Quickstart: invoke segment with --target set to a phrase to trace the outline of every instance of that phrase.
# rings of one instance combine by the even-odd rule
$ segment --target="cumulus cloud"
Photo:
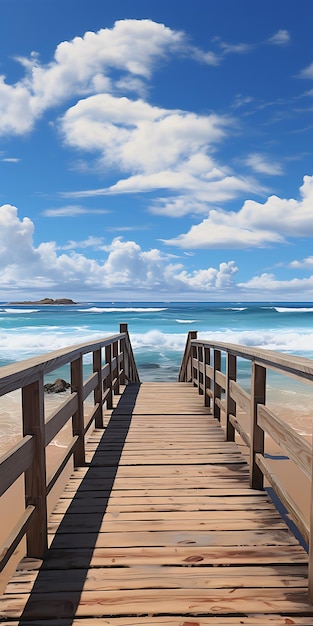
[[[86,240],[78,242],[69,242],[62,248],[70,253],[60,252],[55,242],[42,242],[35,248],[34,241],[34,225],[29,218],[19,219],[16,207],[4,204],[0,209],[0,266],[2,281],[2,293],[23,289],[36,289],[49,288],[63,293],[65,288],[68,293],[82,292],[103,294],[103,290],[110,290],[114,293],[134,293],[134,290],[153,295],[158,288],[159,293],[176,294],[211,290],[228,289],[233,285],[233,276],[237,270],[233,261],[223,263],[217,268],[208,268],[187,272],[181,262],[172,262],[172,255],[166,255],[157,249],[144,250],[134,241],[124,241],[117,236],[110,244],[104,245],[102,238],[89,236]],[[77,252],[78,248],[97,248],[106,253],[104,260],[99,261]]]
[[[98,168],[105,171],[113,167],[126,175],[109,187],[85,190],[64,194],[65,196],[75,198],[114,194],[148,192],[156,190],[165,190],[178,194],[180,198],[162,199],[150,206],[150,212],[172,216],[180,216],[189,213],[207,212],[206,202],[217,203],[227,201],[245,192],[261,190],[255,180],[234,175],[228,167],[222,167],[213,159],[216,148],[233,130],[235,123],[231,118],[214,114],[202,115],[179,110],[169,110],[152,106],[141,100],[131,100],[125,97],[120,98],[107,94],[99,94],[81,101],[67,111],[60,122],[65,141],[73,147],[96,153],[98,161]]]
[[[301,299],[313,297],[313,276],[301,279],[278,280],[274,274],[266,273],[236,283],[236,276],[240,272],[235,260],[221,261],[218,266],[187,270],[181,260],[177,260],[155,248],[144,251],[136,241],[125,241],[119,237],[104,245],[102,238],[90,236],[82,241],[72,241],[64,245],[62,253],[54,241],[41,242],[36,248],[34,244],[34,226],[30,218],[19,219],[17,209],[10,205],[2,205],[0,209],[0,263],[2,300],[26,289],[41,296],[43,289],[48,289],[51,295],[70,294],[74,297],[91,297],[102,299],[104,293],[113,297],[133,297],[135,293],[146,299],[153,299],[157,292],[158,297],[185,298],[189,296],[201,299],[205,296],[216,299],[265,300],[279,297],[289,299],[299,294]],[[101,250],[102,256],[101,260],[90,258],[85,254],[77,252],[79,248],[91,251],[96,249]],[[309,270],[313,265],[312,256],[302,262]]]
[[[313,236],[313,215],[312,211],[313,195],[313,176],[304,176],[303,184],[300,188],[300,199],[283,199],[273,195],[263,204],[248,199],[238,212],[218,210],[211,210],[208,217],[199,224],[193,225],[189,232],[172,239],[163,240],[165,243],[183,248],[245,248],[254,246],[261,247],[284,242],[287,238],[307,236]]]
[[[25,76],[14,84],[8,84],[5,76],[0,76],[0,134],[14,133],[24,134],[30,131],[39,117],[49,108],[59,106],[72,99],[98,93],[106,93],[131,91],[141,95],[145,93],[146,84],[157,64],[165,61],[169,54],[184,55],[190,54],[194,58],[210,64],[217,62],[213,53],[205,52],[191,46],[184,33],[173,30],[163,24],[147,19],[138,20],[126,19],[115,22],[113,28],[101,29],[97,32],[86,32],[83,37],[76,37],[70,41],[61,42],[57,47],[53,58],[50,63],[42,64],[38,54],[32,53],[29,58],[19,57],[14,59],[24,67]]]
[[[313,256],[309,256],[299,261],[300,260],[295,260],[290,263],[290,268],[295,269],[306,269],[313,270]]]
[[[272,273],[264,273],[259,276],[256,276],[245,282],[238,283],[238,287],[246,292],[250,292],[252,294],[257,293],[270,296],[272,293],[272,298],[278,299],[280,295],[290,296],[294,299],[300,296],[302,300],[304,295],[305,297],[312,296],[313,292],[313,275],[307,278],[293,278],[289,280],[278,280]]]

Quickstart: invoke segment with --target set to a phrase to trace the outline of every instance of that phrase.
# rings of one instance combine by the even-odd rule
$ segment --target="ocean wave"
[[[135,307],[115,308],[109,307],[111,308],[103,307],[91,307],[87,309],[78,309],[79,312],[88,313],[117,313],[115,312],[122,313],[148,313],[159,312],[167,310],[166,306],[165,308],[146,307]]]
[[[272,307],[279,313],[302,313],[313,312],[313,308],[311,307]]]
[[[177,319],[175,320],[177,323],[184,324],[191,324],[196,322],[198,320],[189,320]]]
[[[16,309],[4,308],[4,309],[0,311],[1,313],[12,314],[23,314],[28,313],[26,314],[32,313],[36,313],[40,311],[37,309]]]
[[[225,307],[224,310],[239,311],[243,311],[247,310],[248,307]]]
[[[76,325],[69,327],[55,327],[51,326],[39,327],[28,327],[9,329],[0,328],[0,356],[3,364],[12,362],[64,348],[80,343],[92,342],[116,333],[109,329],[102,329]],[[262,347],[267,349],[313,357],[313,329],[288,329],[284,330],[272,329],[231,329],[211,331],[213,330],[198,331],[198,339],[245,345],[249,347]],[[151,361],[151,352],[157,354],[160,359],[171,359],[174,351],[176,353],[175,358],[181,358],[187,339],[184,323],[180,324],[181,332],[166,332],[156,329],[141,332],[129,330],[131,340],[136,356],[139,354],[142,359]]]

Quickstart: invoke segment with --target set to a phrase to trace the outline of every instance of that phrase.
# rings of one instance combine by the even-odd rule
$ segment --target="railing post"
[[[84,422],[83,399],[83,362],[81,354],[76,360],[71,362],[71,386],[72,392],[77,392],[78,403],[78,407],[72,418],[72,423],[73,435],[78,435],[78,440],[74,452],[74,467],[84,465],[85,461],[85,443]]]
[[[120,341],[120,351],[122,355],[121,369],[121,373],[120,380],[121,385],[125,385],[126,379],[125,373],[126,361],[126,356],[125,352],[126,346],[126,341],[124,336]],[[127,328],[128,328],[127,324],[120,324],[120,333],[127,333]]]
[[[204,392],[205,396],[204,400],[205,406],[210,407],[211,405],[211,400],[210,395],[206,391],[211,389],[211,381],[210,377],[207,376],[206,369],[206,365],[210,365],[210,348],[205,347],[204,350]]]
[[[114,370],[114,377],[115,381],[114,388],[114,393],[118,396],[120,392],[119,388],[120,384],[119,375],[118,351],[118,341],[114,341],[113,346],[113,359],[115,359],[115,363],[116,363]]]
[[[98,406],[97,411],[95,417],[95,428],[103,428],[103,414],[102,391],[102,353],[101,348],[93,352],[93,372],[96,372],[98,376],[98,381],[97,385],[94,390],[94,404]]]
[[[204,372],[201,372],[201,363],[203,368],[204,368],[204,361],[203,346],[197,346],[197,350],[198,370],[198,391],[199,395],[203,395],[204,391],[203,386],[204,388]]]
[[[253,360],[252,365],[251,392],[251,428],[250,451],[250,486],[255,489],[263,489],[263,485],[264,479],[263,474],[256,463],[256,455],[259,453],[264,455],[264,431],[257,425],[257,412],[258,404],[265,404],[266,392],[266,368],[257,364]]]
[[[105,347],[105,358],[106,364],[109,364],[109,375],[106,377],[105,382],[105,390],[109,391],[108,392],[107,397],[106,403],[107,401],[107,408],[110,409],[113,407],[113,403],[112,380],[112,345],[110,344]]]
[[[230,415],[236,416],[236,403],[233,399],[230,394],[230,384],[231,380],[236,381],[237,371],[237,360],[236,356],[228,352],[227,351],[226,358],[226,422],[226,441],[235,441],[235,430],[229,419]]]
[[[34,436],[34,456],[32,464],[25,472],[25,494],[26,506],[31,505],[35,505],[35,511],[33,519],[26,533],[27,543],[27,556],[42,559],[47,548],[47,510],[46,487],[46,465],[45,442],[44,407],[43,375],[40,375],[39,379],[28,385],[22,388],[23,435],[23,436],[30,435]]]
[[[197,331],[190,331],[188,334],[187,343],[187,347],[189,341],[189,355],[186,355],[188,360],[187,359],[186,368],[186,382],[191,381],[192,383],[193,379],[193,368],[192,364],[193,354],[193,347],[191,346],[191,342],[196,339],[197,339]]]
[[[311,488],[310,511],[310,526],[309,543],[309,547],[308,580],[308,587],[309,599],[312,604],[313,602],[313,462],[312,465],[312,469]]]
[[[216,400],[221,398],[221,389],[216,380],[216,371],[220,371],[221,367],[221,351],[214,349],[214,362],[213,367],[214,371],[213,388],[213,416],[220,421],[220,408],[216,402]]]

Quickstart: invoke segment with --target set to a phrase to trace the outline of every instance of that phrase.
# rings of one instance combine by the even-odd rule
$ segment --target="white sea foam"
[[[39,312],[39,310],[37,309],[16,309],[4,308],[4,309],[0,311],[1,313],[12,314],[26,314]]]
[[[224,310],[239,311],[243,311],[247,310],[247,307],[225,307]]]
[[[148,313],[159,312],[167,310],[166,306],[165,308],[146,307],[135,307],[115,308],[109,307],[111,308],[105,307],[91,307],[87,309],[78,309],[79,312],[90,313],[117,313],[115,312],[122,313]]]
[[[313,308],[311,307],[298,307],[300,308],[294,307],[274,307],[275,310],[280,313],[290,313],[290,312],[294,313],[313,312]]]
[[[196,322],[196,320],[189,320],[179,319],[174,320],[178,323],[183,324],[191,324]]]
[[[32,328],[26,327],[12,330],[0,329],[0,354],[3,361],[19,360],[72,345],[91,341],[114,334],[111,330],[91,329],[82,325],[81,327],[50,327]],[[212,340],[240,344],[253,347],[262,347],[272,350],[300,353],[313,353],[313,329],[301,330],[295,329],[280,331],[276,329],[266,330],[235,330],[228,329],[219,331],[198,331],[198,339]],[[156,329],[143,333],[129,331],[133,347],[138,350],[150,348],[167,351],[177,350],[182,351],[185,345],[187,336],[187,332],[166,333]],[[184,329],[187,320],[180,324]],[[193,323],[189,319],[187,323]]]

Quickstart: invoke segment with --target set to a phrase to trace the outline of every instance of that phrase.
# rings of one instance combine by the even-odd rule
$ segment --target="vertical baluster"
[[[310,514],[310,524],[309,547],[309,558],[308,579],[308,590],[310,602],[313,604],[313,463],[312,466],[311,489]]]
[[[205,406],[210,407],[211,405],[211,400],[210,396],[207,392],[211,390],[211,380],[209,376],[207,376],[206,369],[206,365],[210,365],[211,360],[210,353],[210,348],[205,347],[204,350],[204,375],[205,397]]]
[[[103,414],[102,391],[102,363],[101,348],[93,352],[93,371],[97,373],[98,377],[97,385],[94,390],[94,404],[99,406],[98,407],[95,417],[95,428],[103,428]]]
[[[78,435],[78,440],[74,452],[74,468],[85,464],[85,447],[84,424],[83,392],[83,360],[81,355],[75,361],[71,362],[71,390],[76,392],[78,397],[78,406],[77,410],[74,414],[72,420],[73,436]]]
[[[221,398],[221,390],[220,386],[216,381],[216,372],[221,370],[221,351],[214,349],[214,369],[213,392],[213,414],[220,422],[220,408],[216,402],[216,400]]]
[[[105,358],[106,364],[109,364],[109,373],[105,380],[105,391],[108,390],[107,401],[107,408],[110,409],[113,407],[113,402],[112,381],[112,345],[110,344],[105,347]]]
[[[114,393],[118,396],[120,392],[119,389],[120,385],[119,374],[118,352],[118,341],[114,341],[113,346],[113,357],[115,360],[114,374],[113,377],[115,380],[114,389]]]
[[[264,454],[264,431],[257,425],[257,410],[258,404],[265,404],[266,392],[266,368],[253,362],[252,367],[251,394],[251,434],[250,457],[250,486],[255,489],[263,489],[263,474],[256,463],[256,453]]]
[[[126,341],[124,336],[120,341],[120,351],[122,355],[121,368],[121,372],[120,381],[121,385],[125,385],[126,381],[125,373],[126,361],[125,348],[126,350]],[[120,324],[120,333],[123,333],[127,332],[127,324]]]
[[[236,403],[233,399],[230,394],[230,384],[232,380],[235,381],[237,374],[237,360],[236,356],[228,352],[227,351],[226,358],[226,377],[227,381],[226,394],[226,437],[227,441],[235,441],[235,430],[229,419],[229,416],[232,415],[236,416]]]
[[[27,556],[35,558],[42,558],[47,548],[47,511],[46,488],[46,465],[45,442],[44,407],[43,375],[39,375],[39,379],[22,388],[23,436],[32,435],[34,438],[34,458],[32,463],[25,473],[25,494],[26,506],[31,505],[35,505],[35,513],[26,534],[27,542]]]

